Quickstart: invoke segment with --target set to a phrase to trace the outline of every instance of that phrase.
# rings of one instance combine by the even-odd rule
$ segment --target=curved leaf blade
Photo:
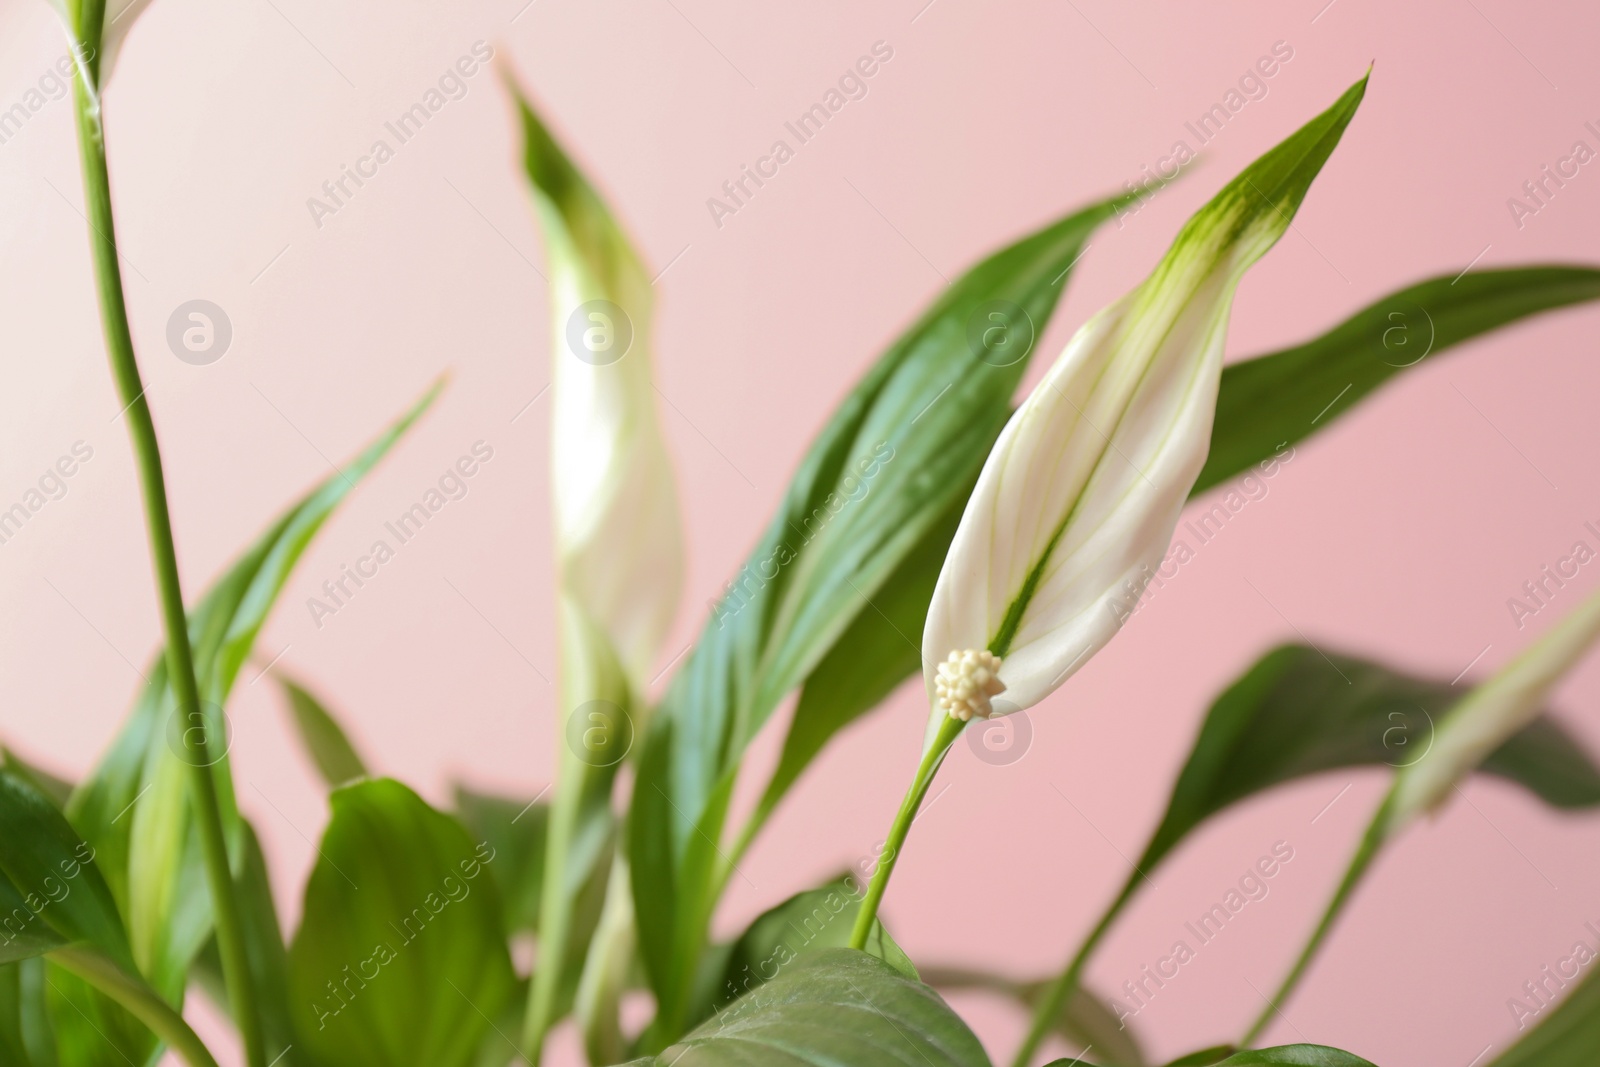
[[[1600,298],[1600,268],[1552,265],[1511,268],[1431,278],[1382,297],[1324,334],[1304,344],[1229,365],[1223,372],[1209,457],[1192,493],[1198,495],[1272,455],[1281,445],[1302,440],[1323,429],[1397,375],[1450,348],[1538,313]]]
[[[304,917],[288,954],[290,1008],[297,1032],[315,1060],[328,1065],[358,1063],[376,1067],[467,1067],[490,1023],[516,988],[496,888],[486,869],[499,857],[486,845],[475,845],[458,821],[431,808],[407,787],[391,779],[373,779],[335,790],[329,799],[334,813],[319,847],[319,859],[306,886]]]
[[[1511,1048],[1491,1063],[1488,1067],[1589,1067],[1595,1062],[1596,1050],[1600,1048],[1600,981],[1595,970],[1547,1016]]]
[[[971,1031],[931,988],[909,979],[881,960],[847,949],[825,949],[796,960],[760,988],[760,993],[740,999],[656,1057],[635,1061],[641,1067],[741,1067],[762,1063],[808,1065],[815,1067],[990,1067],[989,1059]]]
[[[280,683],[290,710],[297,737],[325,783],[332,788],[368,775],[366,764],[357,752],[343,728],[321,700],[295,681],[280,675]]]

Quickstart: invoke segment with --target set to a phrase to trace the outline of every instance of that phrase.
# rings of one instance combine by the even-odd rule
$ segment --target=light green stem
[[[881,901],[921,804],[949,749],[967,724],[963,721],[946,716],[936,737],[924,755],[914,778],[891,827],[884,850],[857,915],[850,939],[850,948],[863,950],[871,933]]]
[[[217,1067],[217,1063],[203,1043],[182,1017],[144,983],[131,978],[109,959],[92,950],[76,944],[49,952],[47,959],[80,978],[122,1006],[142,1022],[191,1067]]]
[[[1129,876],[1118,895],[1104,913],[1071,962],[1036,1005],[1029,1030],[1013,1059],[1013,1067],[1027,1067],[1081,980],[1082,972],[1099,943],[1135,893],[1144,874],[1136,868]]]
[[[1248,1049],[1278,1014],[1289,998],[1386,840],[1386,826],[1394,795],[1392,790],[1364,833],[1340,883],[1308,941],[1276,992],[1238,1043],[1239,1048]]]
[[[195,676],[158,443],[129,328],[115,236],[98,87],[98,57],[92,56],[81,62],[74,87],[86,206],[103,329],[114,381],[122,404],[140,475],[147,531],[165,633],[168,674],[182,723],[204,723]],[[190,759],[193,803],[215,919],[216,934],[233,1013],[251,1067],[265,1067],[264,1045],[255,1006],[238,908],[234,893],[211,756]],[[79,39],[99,41],[103,5],[87,3]]]

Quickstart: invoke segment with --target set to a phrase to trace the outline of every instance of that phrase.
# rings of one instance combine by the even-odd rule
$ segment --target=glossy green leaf
[[[174,703],[166,680],[165,655],[157,654],[133,712],[96,771],[75,790],[66,810],[73,824],[95,847],[112,888],[127,917],[137,962],[152,984],[173,1004],[180,999],[188,967],[210,934],[211,920],[197,835],[188,809],[187,771],[170,741]],[[200,696],[211,705],[205,727],[211,737],[226,736],[226,726],[214,720],[292,568],[333,510],[425,411],[443,387],[441,381],[349,463],[286,511],[224,574],[189,613],[190,632]],[[231,850],[239,848],[240,832],[228,761],[225,756],[213,767]]]
[[[1520,1040],[1491,1063],[1488,1067],[1593,1067],[1600,1052],[1600,976],[1600,970],[1591,970],[1587,977],[1559,1003],[1540,1018]]]
[[[61,810],[65,809],[73,789],[72,783],[49,772],[26,760],[8,747],[0,746],[0,767],[22,778],[50,800],[53,805]]]
[[[47,1052],[40,1046],[35,1055],[54,1055],[58,1067],[116,1067],[131,1064],[141,1067],[154,1067],[161,1054],[161,1046],[154,1034],[130,1013],[78,976],[45,960],[42,975],[44,999],[47,1010],[49,1035],[55,1046]]]
[[[1207,1064],[1216,1067],[1375,1067],[1368,1061],[1353,1054],[1329,1047],[1309,1044],[1298,1044],[1265,1049],[1240,1051],[1222,1058],[1215,1058],[1216,1049],[1202,1051],[1173,1062],[1167,1067],[1200,1067]],[[1069,1062],[1062,1060],[1048,1067],[1059,1067]]]
[[[635,1061],[639,1067],[751,1067],[768,1064],[801,1067],[989,1067],[990,1061],[969,1028],[930,987],[908,978],[882,961],[864,953],[835,948],[807,954],[787,965],[753,994],[732,1003],[657,1057]]]
[[[1185,1055],[1169,1063],[1164,1067],[1207,1067],[1221,1062],[1238,1051],[1234,1045],[1221,1045],[1207,1048]]]
[[[457,820],[430,807],[411,790],[392,779],[374,779],[339,788],[331,794],[332,818],[319,846],[319,858],[306,887],[303,919],[289,953],[290,1004],[296,1029],[313,1058],[326,1066],[360,1064],[366,1067],[466,1067],[515,986],[495,881],[486,873],[499,858],[490,845],[475,843]]]
[[[1296,443],[1322,430],[1391,379],[1458,344],[1539,313],[1600,298],[1600,269],[1552,265],[1478,271],[1432,278],[1384,296],[1319,337],[1298,346],[1232,364],[1223,372],[1209,457],[1193,491],[1197,495],[1269,457],[1285,443]]]
[[[503,921],[508,932],[532,931],[536,928],[542,890],[549,808],[544,802],[516,800],[479,792],[458,783],[455,788],[455,813],[476,841],[487,841],[498,857],[491,868],[503,907]]]
[[[1077,1046],[1094,1049],[1093,1061],[1124,1067],[1143,1067],[1148,1062],[1130,1025],[1097,996],[1080,987],[1074,989],[1052,1025],[1052,1030]],[[1013,999],[1028,1015],[1035,1011],[1053,980],[1017,981],[997,974],[961,967],[922,967],[922,979],[939,990],[982,990]]]
[[[726,861],[718,853],[729,791],[744,750],[784,696],[807,676],[901,565],[964,496],[1006,418],[1035,339],[1046,326],[1067,275],[1091,233],[1116,207],[1107,201],[1070,216],[991,256],[958,279],[873,367],[842,402],[801,462],[773,522],[715,610],[687,663],[678,671],[645,739],[628,827],[641,950],[664,1020],[681,1022]]]
[[[280,681],[289,706],[298,739],[326,784],[333,788],[353,779],[368,776],[366,765],[354,748],[343,728],[322,702],[302,686],[281,676]]]
[[[689,1024],[694,1025],[713,1014],[726,1011],[734,1001],[757,990],[806,953],[848,946],[851,929],[865,889],[853,875],[841,874],[818,888],[802,891],[758,916],[736,940],[716,950],[718,977],[703,983]],[[919,980],[915,966],[878,921],[865,950],[911,980]]]
[[[1467,691],[1464,687],[1413,677],[1359,658],[1289,644],[1267,654],[1213,703],[1176,784],[1165,815],[1137,866],[1148,874],[1195,827],[1232,804],[1284,782],[1344,766],[1401,766],[1424,758],[1435,725]],[[1600,804],[1600,771],[1558,724],[1545,718],[1513,737],[1483,765],[1484,771],[1510,779],[1557,807],[1586,807]]]

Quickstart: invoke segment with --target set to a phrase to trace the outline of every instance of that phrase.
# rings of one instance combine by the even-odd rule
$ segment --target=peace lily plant
[[[183,1014],[192,989],[212,999],[232,1022],[248,1067],[488,1067],[541,1062],[550,1032],[571,1019],[591,1064],[992,1067],[988,1052],[934,989],[980,988],[1015,998],[1031,1022],[1012,1063],[1032,1067],[1047,1040],[1078,1053],[1069,1063],[1147,1064],[1127,1005],[1109,1006],[1082,982],[1087,962],[1151,873],[1202,824],[1239,801],[1333,767],[1368,766],[1393,780],[1339,887],[1266,1009],[1233,1045],[1202,1050],[1177,1063],[1363,1065],[1360,1056],[1316,1045],[1253,1048],[1332,931],[1374,857],[1479,772],[1498,775],[1561,810],[1600,806],[1600,770],[1545,709],[1550,694],[1600,635],[1598,593],[1475,689],[1418,677],[1338,651],[1291,644],[1269,651],[1209,707],[1162,818],[1124,885],[1057,974],[1029,980],[907,957],[877,911],[930,782],[969,722],[1031,708],[1065,684],[1113,635],[1163,557],[1184,504],[1284,454],[1414,364],[1384,358],[1396,309],[1426,308],[1435,330],[1431,360],[1474,337],[1538,313],[1600,298],[1600,270],[1571,264],[1445,273],[1383,297],[1307,343],[1223,366],[1227,325],[1239,279],[1284,234],[1357,112],[1367,79],[1240,173],[1190,219],[1148,279],[1085,323],[1014,411],[1031,354],[1095,228],[1129,204],[1117,197],[1073,211],[989,255],[948,286],[850,389],[802,459],[776,514],[663,689],[652,673],[678,606],[684,549],[672,468],[660,432],[649,350],[651,275],[600,195],[516,88],[530,203],[547,251],[561,713],[556,781],[532,801],[459,787],[447,811],[370,769],[323,702],[276,664],[293,726],[329,791],[330,814],[293,936],[285,938],[260,844],[235,798],[221,711],[266,617],[319,526],[439,396],[437,384],[329,479],[299,498],[196,599],[185,602],[156,434],[128,325],[112,213],[100,90],[141,1],[60,0],[77,61],[77,121],[101,323],[138,470],[166,641],[125,725],[93,772],[74,784],[0,749],[0,1063],[39,1066],[217,1062]],[[726,941],[711,934],[720,899],[741,858],[818,753],[920,670],[930,716],[919,767],[876,859],[775,905]],[[1591,974],[1492,1066],[1587,1067],[1600,1040],[1600,987]],[[778,762],[749,806],[733,801],[748,746],[792,699]],[[1395,719],[1428,727],[1419,751],[1396,746]]]

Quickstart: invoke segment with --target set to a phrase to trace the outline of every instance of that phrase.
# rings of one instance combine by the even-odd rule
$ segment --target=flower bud
[[[1313,180],[1336,145],[1365,93],[1365,77],[1333,106],[1247,168],[1188,222],[1147,281],[1086,323],[1004,429],[985,463],[944,564],[927,618],[922,647],[925,683],[933,709],[930,740],[946,713],[985,713],[989,696],[946,704],[953,681],[949,665],[981,648],[1000,658],[995,679],[1007,692],[1006,711],[1022,710],[1042,700],[1112,637],[1128,613],[1117,608],[1158,567],[1208,450],[1232,297],[1243,274],[1286,230]]]

